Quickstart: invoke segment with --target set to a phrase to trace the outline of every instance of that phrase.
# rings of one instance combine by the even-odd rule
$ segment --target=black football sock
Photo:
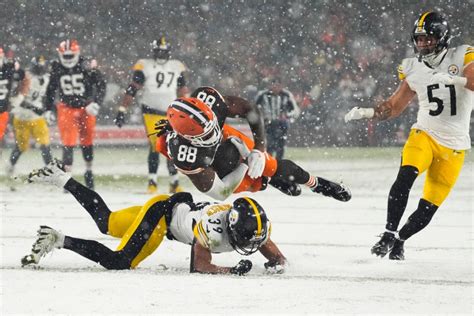
[[[388,201],[387,212],[387,218],[386,229],[392,231],[397,231],[398,226],[401,219],[405,211],[408,200],[410,191],[419,173],[417,168],[412,166],[401,166],[396,179],[390,190]]]
[[[428,225],[438,208],[439,207],[423,199],[420,199],[419,204],[417,209],[409,218],[405,225],[401,228],[399,232],[399,236],[401,240],[406,240],[423,229]]]
[[[96,192],[89,189],[72,178],[65,184],[64,188],[72,194],[76,199],[92,217],[99,229],[102,233],[107,234],[108,230],[108,224],[111,211],[107,206],[101,197]]]

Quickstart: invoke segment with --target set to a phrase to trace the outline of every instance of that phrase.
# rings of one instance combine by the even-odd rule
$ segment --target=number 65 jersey
[[[447,49],[445,55],[438,67],[432,68],[423,62],[418,61],[416,57],[404,59],[398,70],[400,80],[406,80],[411,89],[417,93],[419,104],[419,108],[417,117],[417,121],[412,128],[423,130],[433,137],[437,142],[446,147],[457,150],[465,150],[470,148],[469,124],[474,100],[474,92],[464,87],[452,85],[447,85],[431,81],[433,74],[437,72],[442,73],[447,73],[453,76],[463,76],[463,70],[466,66],[474,61],[474,50],[473,46],[464,45]]]

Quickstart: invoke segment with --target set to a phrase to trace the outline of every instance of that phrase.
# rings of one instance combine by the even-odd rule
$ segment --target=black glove
[[[162,119],[155,123],[155,126],[156,136],[159,137],[164,134],[168,132],[173,130],[168,120],[166,119]]]
[[[235,274],[241,276],[247,273],[251,270],[252,266],[252,262],[249,260],[240,260],[238,264],[230,269],[230,273],[233,274]]]
[[[119,127],[120,128],[124,125],[125,121],[125,111],[119,110],[117,113],[116,117],[114,121],[115,125]]]

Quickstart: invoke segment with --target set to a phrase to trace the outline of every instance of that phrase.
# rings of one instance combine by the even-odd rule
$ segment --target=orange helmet
[[[67,39],[69,40],[62,41],[57,49],[61,63],[64,67],[68,68],[72,68],[78,63],[79,59],[80,51],[80,47],[77,41],[78,40],[71,40]]]
[[[210,107],[200,100],[196,98],[179,98],[173,101],[168,108],[167,113],[167,118],[170,123],[173,130],[186,139],[190,141],[192,145],[199,147],[211,147],[219,144],[222,138],[222,133],[215,114]]]

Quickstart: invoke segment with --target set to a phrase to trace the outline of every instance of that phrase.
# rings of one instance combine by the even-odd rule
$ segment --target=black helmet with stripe
[[[165,36],[161,36],[158,40],[154,40],[152,43],[152,47],[153,55],[154,59],[167,60],[171,57],[171,46],[169,42],[167,40]]]
[[[239,253],[243,255],[249,255],[257,251],[267,240],[270,234],[271,227],[264,210],[260,204],[253,199],[246,197],[235,199],[232,207],[227,216],[227,227],[229,235],[229,241],[233,248]]]
[[[418,55],[419,61],[423,60],[427,62],[432,66],[436,58],[441,52],[447,48],[451,39],[450,28],[446,18],[438,12],[429,11],[422,13],[415,22],[412,32],[411,37],[414,45],[415,51]],[[428,43],[422,46],[418,44],[418,38],[422,36],[427,37]],[[434,39],[436,42],[429,44],[430,39]]]

